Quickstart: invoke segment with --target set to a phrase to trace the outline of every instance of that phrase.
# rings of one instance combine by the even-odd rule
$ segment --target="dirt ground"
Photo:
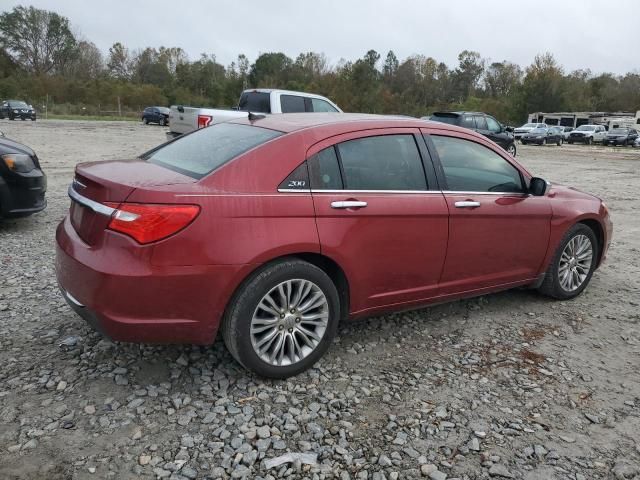
[[[533,480],[640,479],[640,216],[637,210],[640,186],[640,149],[578,146],[519,146],[518,160],[539,176],[593,193],[604,199],[612,212],[614,235],[608,258],[580,298],[565,302],[552,301],[531,291],[517,290],[344,325],[330,350],[314,369],[288,381],[264,381],[237,366],[219,341],[212,347],[130,345],[106,341],[69,310],[57,289],[54,271],[54,231],[70,205],[66,192],[77,162],[131,157],[164,141],[164,128],[133,123],[61,121],[3,122],[0,128],[6,135],[34,148],[48,177],[48,209],[27,219],[0,221],[0,479],[135,478],[361,478],[384,479],[411,478],[452,479],[513,478]],[[309,455],[275,466],[265,461],[289,452]]]

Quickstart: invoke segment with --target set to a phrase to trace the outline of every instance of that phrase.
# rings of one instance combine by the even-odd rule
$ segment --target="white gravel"
[[[343,325],[332,348],[314,369],[287,381],[265,381],[246,372],[234,362],[219,341],[213,347],[153,346],[113,343],[94,332],[68,308],[58,293],[53,269],[55,228],[69,206],[66,191],[76,162],[130,157],[164,141],[164,128],[133,123],[52,121],[0,122],[0,131],[36,149],[49,180],[48,210],[27,219],[0,221],[0,479],[168,478],[175,479],[234,478],[441,479],[640,479],[640,218],[636,212],[640,182],[640,150],[576,146],[520,147],[519,160],[541,176],[602,195],[612,211],[616,234],[608,259],[583,295],[570,302],[553,302],[530,291],[519,290]]]

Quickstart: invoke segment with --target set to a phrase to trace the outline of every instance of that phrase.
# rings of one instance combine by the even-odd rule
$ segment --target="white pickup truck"
[[[170,110],[169,117],[169,129],[168,136],[173,137],[215,124],[246,116],[248,112],[266,114],[272,114],[306,112],[343,112],[340,108],[328,99],[319,95],[293,91],[270,89],[250,89],[242,92],[237,107],[230,109],[215,109],[192,107],[185,107],[181,105],[173,105]]]

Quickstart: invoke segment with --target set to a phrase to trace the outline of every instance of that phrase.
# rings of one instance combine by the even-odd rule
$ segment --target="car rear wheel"
[[[161,126],[165,126],[166,125],[166,121],[164,117],[161,117],[159,121],[159,125]]]
[[[569,299],[578,296],[588,285],[596,266],[598,247],[596,237],[592,229],[583,224],[576,224],[566,233],[558,248],[539,290],[543,294],[559,299]]]
[[[223,335],[226,346],[234,358],[245,367],[264,377],[285,378],[295,375],[311,367],[327,350],[336,332],[340,316],[340,302],[335,285],[325,272],[312,264],[296,259],[289,259],[265,266],[245,281],[232,300],[223,320]]]
[[[508,146],[507,151],[512,157],[515,157],[517,153],[515,143],[513,143]]]
[[[143,123],[146,125],[150,124],[149,123],[148,118],[146,117],[143,118]]]
[[[557,146],[561,146],[563,142],[563,140],[561,137],[559,140],[558,138],[557,145]]]

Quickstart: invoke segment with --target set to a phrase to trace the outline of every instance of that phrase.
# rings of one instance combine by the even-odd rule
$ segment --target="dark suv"
[[[483,135],[498,144],[510,154],[515,157],[516,155],[516,149],[515,140],[511,128],[505,127],[493,117],[487,114],[480,112],[435,112],[429,117],[422,117],[422,118],[463,127],[471,129]]]
[[[154,106],[154,107],[146,107],[142,114],[142,121],[146,124],[152,123],[156,123],[162,126],[168,125],[168,122],[170,109],[165,107]]]
[[[27,216],[40,211],[46,207],[45,193],[46,189],[46,177],[41,168],[36,154],[31,148],[7,138],[0,131],[0,217],[20,217]]]
[[[23,101],[19,100],[5,100],[0,105],[0,120],[6,117],[12,120],[19,118],[23,120],[29,119],[36,122],[36,113],[34,108]]]

